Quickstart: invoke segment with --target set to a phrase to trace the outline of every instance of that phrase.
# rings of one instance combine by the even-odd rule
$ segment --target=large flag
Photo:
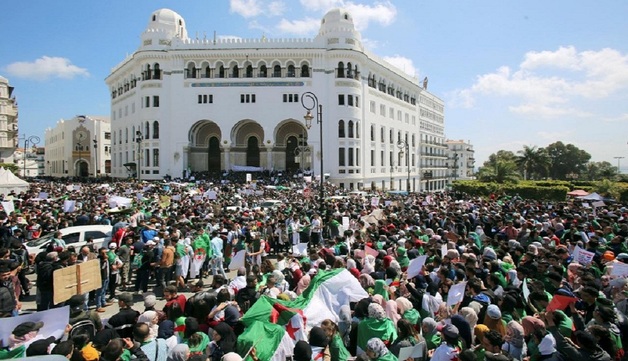
[[[257,300],[253,306],[245,313],[241,320],[247,326],[256,321],[271,322],[274,317],[276,323],[283,326],[300,310],[306,322],[307,329],[319,325],[324,319],[330,319],[335,322],[339,322],[339,312],[341,307],[368,297],[367,293],[361,286],[356,278],[345,268],[328,271],[319,271],[305,291],[293,301],[284,301],[264,296]]]
[[[285,361],[287,357],[293,355],[294,344],[294,340],[290,338],[289,334],[283,326],[267,322],[255,321],[248,325],[244,332],[238,337],[237,346],[237,350],[240,355],[248,355],[253,347],[256,349],[256,355],[259,360],[280,361]],[[248,356],[245,360],[252,360]]]

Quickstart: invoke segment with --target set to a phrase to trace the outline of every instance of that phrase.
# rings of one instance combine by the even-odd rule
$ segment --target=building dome
[[[151,14],[147,27],[146,32],[161,32],[166,34],[166,38],[178,37],[182,39],[187,39],[187,32],[184,19],[177,13],[169,9],[159,9]]]
[[[360,38],[360,34],[356,31],[352,16],[346,9],[340,8],[335,8],[326,13],[321,22],[321,26],[319,32],[319,36],[331,37],[338,36],[349,36],[358,39]]]

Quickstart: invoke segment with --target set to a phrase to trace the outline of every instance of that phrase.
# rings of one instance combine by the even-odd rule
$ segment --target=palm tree
[[[551,160],[544,148],[538,148],[535,146],[524,146],[523,150],[517,151],[518,155],[515,161],[522,173],[525,180],[545,177],[551,164]]]
[[[478,179],[482,181],[488,182],[505,183],[516,183],[519,179],[519,175],[517,169],[517,165],[513,162],[501,160],[496,160],[494,167],[482,167],[478,175]]]

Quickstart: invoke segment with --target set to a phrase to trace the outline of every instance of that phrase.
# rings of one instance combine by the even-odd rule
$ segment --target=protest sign
[[[411,261],[407,269],[407,275],[408,279],[414,278],[415,276],[419,275],[427,259],[427,255],[423,255],[416,258]]]
[[[610,276],[624,277],[628,276],[628,264],[625,264],[621,262],[613,262],[611,265],[613,266]]]
[[[232,258],[228,268],[231,270],[237,270],[240,268],[245,266],[245,259],[246,251],[244,250],[240,250]]]
[[[57,339],[59,339],[63,336],[66,325],[69,324],[69,315],[70,313],[69,306],[65,306],[44,311],[16,316],[17,317],[0,318],[0,335],[3,345],[9,345],[9,339],[13,330],[19,325],[26,322],[42,322],[43,326],[37,333],[36,339],[44,339],[52,336]]]
[[[370,255],[376,258],[379,254],[380,253],[376,250],[368,246],[365,246],[365,253],[366,255]]]
[[[453,306],[462,301],[464,297],[466,286],[466,282],[461,282],[459,283],[454,285],[450,288],[447,299],[447,306]]]
[[[76,209],[76,201],[72,200],[65,200],[64,203],[63,209],[65,213],[71,213],[75,211]]]
[[[5,202],[1,202],[2,206],[4,210],[7,214],[8,215],[13,212],[14,212],[15,209],[13,201],[9,201]]]
[[[591,263],[595,255],[593,252],[587,251],[583,249],[578,246],[577,245],[574,249],[573,254],[573,260],[574,260],[583,265],[587,265]]]
[[[308,244],[306,243],[300,243],[294,246],[293,247],[293,254],[303,256],[307,256],[308,251],[307,250]]]
[[[66,301],[76,294],[83,294],[101,288],[102,283],[100,269],[100,261],[96,259],[59,269],[55,270],[53,274],[53,281],[56,286],[53,292],[53,303],[58,304]]]

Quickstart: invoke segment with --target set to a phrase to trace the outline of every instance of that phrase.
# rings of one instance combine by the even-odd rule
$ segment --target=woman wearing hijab
[[[358,324],[357,343],[358,349],[364,351],[368,340],[374,337],[378,338],[389,344],[393,342],[397,337],[397,332],[392,320],[388,319],[384,310],[381,306],[375,303],[373,303],[368,306],[368,317]]]
[[[179,343],[178,337],[175,334],[174,328],[175,328],[174,322],[169,320],[165,320],[160,323],[158,327],[158,331],[157,338],[165,339],[167,346],[168,344],[168,349],[172,349],[176,345]]]
[[[474,327],[474,339],[476,344],[473,348],[473,351],[476,356],[477,360],[485,360],[485,350],[483,344],[484,338],[486,333],[490,331],[486,325],[482,324],[479,324]]]
[[[484,324],[491,330],[498,331],[503,338],[506,334],[506,323],[503,321],[501,312],[498,306],[494,304],[492,304],[487,307],[486,313],[483,324]]]
[[[315,326],[310,330],[309,339],[309,344],[311,348],[312,354],[312,359],[314,360],[331,361],[331,356],[330,351],[328,346],[329,344],[329,339],[327,333],[320,327]]]
[[[397,304],[397,309],[402,318],[407,320],[416,327],[420,319],[420,315],[418,311],[414,308],[412,303],[407,298],[403,297],[398,297],[395,301]]]
[[[377,338],[372,338],[367,341],[365,351],[370,360],[375,361],[398,361],[398,358],[393,355],[387,348],[383,341]]]
[[[473,331],[478,321],[478,317],[476,312],[473,308],[469,307],[464,307],[460,309],[459,314],[465,318],[465,319],[469,324],[469,326],[472,331],[472,338],[471,338],[473,341]]]
[[[384,300],[383,296],[379,294],[376,294],[372,296],[372,298],[373,302],[378,304],[383,307],[385,307],[386,302]]]
[[[398,321],[402,318],[401,317],[398,312],[398,308],[397,304],[395,300],[390,300],[386,302],[385,306],[385,310],[388,317],[388,318],[392,320],[395,325],[397,325]]]
[[[365,291],[367,291],[368,294],[372,294],[373,292],[374,287],[375,283],[374,279],[369,275],[371,274],[364,274],[364,273],[359,276],[359,280],[360,284]]]
[[[367,274],[369,275],[375,271],[375,258],[371,255],[367,255],[364,260],[362,272],[362,274]]]
[[[427,348],[429,350],[434,350],[440,345],[442,341],[440,336],[437,330],[437,323],[432,317],[428,317],[422,320],[422,334],[425,339]]]
[[[464,342],[463,349],[470,348],[472,344],[472,331],[469,324],[463,316],[456,314],[451,317],[451,323],[459,330],[460,339]]]
[[[523,326],[516,321],[510,321],[507,325],[507,330],[502,349],[503,350],[510,355],[513,359],[521,361],[526,353],[524,334]]]
[[[184,341],[189,347],[191,356],[190,358],[200,359],[204,360],[208,358],[209,354],[210,339],[206,333],[200,331],[198,321],[192,317],[188,317],[185,321]]]
[[[157,337],[159,328],[158,323],[159,317],[157,311],[146,311],[139,316],[137,322],[140,323],[144,323],[148,325],[149,329],[149,337],[153,339]]]
[[[167,361],[187,361],[190,355],[190,351],[188,345],[186,344],[178,344],[171,348],[168,354]]]
[[[227,323],[221,322],[216,325],[213,330],[212,337],[212,341],[210,345],[210,356],[212,361],[220,361],[223,355],[227,353],[235,351],[236,342],[237,340],[235,334],[233,330]]]
[[[541,359],[541,343],[545,342],[543,345],[543,351],[546,355],[550,351],[552,340],[555,346],[555,340],[552,335],[547,332],[544,322],[538,318],[530,316],[527,316],[522,319],[522,326],[524,330],[525,339],[526,341],[527,353],[531,361],[537,361]],[[548,334],[551,338],[551,340],[544,340]]]
[[[375,295],[381,295],[385,301],[389,301],[388,287],[385,280],[376,280],[375,283],[373,293]]]

